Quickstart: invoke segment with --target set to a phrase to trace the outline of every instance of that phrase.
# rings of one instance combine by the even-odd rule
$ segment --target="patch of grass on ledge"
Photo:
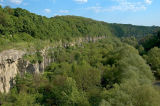
[[[28,55],[26,54],[23,56],[24,60],[30,61],[32,64],[38,63],[36,62],[41,63],[43,60],[43,58],[40,52],[37,52],[33,54],[28,54]]]
[[[48,40],[44,40],[36,39],[32,38],[30,35],[23,33],[25,34],[20,35],[22,34],[17,34],[12,36],[12,35],[9,36],[5,36],[1,35],[0,38],[0,52],[4,50],[13,49],[23,50],[30,51],[35,51],[40,50],[47,46],[51,44],[52,43]]]

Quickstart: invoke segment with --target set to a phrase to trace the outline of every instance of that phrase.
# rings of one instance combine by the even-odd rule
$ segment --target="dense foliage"
[[[151,67],[152,71],[158,80],[159,78],[160,80],[160,61],[159,63],[160,57],[160,49],[159,51],[160,47],[159,49],[160,45],[160,32],[159,30],[156,34],[150,35],[144,37],[139,40],[138,40],[134,37],[133,36],[129,37],[123,37],[122,36],[121,41],[130,45],[134,47],[138,50],[140,55],[144,57],[144,58],[147,62],[150,67]]]
[[[51,42],[53,43],[60,40],[67,41],[71,41],[75,38],[79,37],[96,36],[110,36],[114,35],[120,37],[125,36],[135,36],[136,38],[141,37],[147,35],[153,35],[158,28],[159,27],[151,27],[139,26],[129,25],[115,24],[111,24],[104,22],[97,21],[87,18],[85,18],[77,16],[57,16],[49,18],[31,13],[28,11],[24,9],[18,8],[13,9],[8,6],[4,7],[3,9],[0,5],[0,50],[9,49],[9,48],[18,47],[24,48],[28,47],[28,43],[32,43],[37,41],[37,39],[41,41],[38,42],[42,42],[45,40],[49,40],[46,42]]]
[[[107,22],[105,25],[102,23],[91,19],[73,16],[58,16],[50,18],[48,18],[31,13],[28,11],[20,8],[12,9],[8,7],[3,8],[0,8],[0,20],[3,22],[0,22],[0,34],[3,35],[10,35],[15,36],[15,34],[24,33],[26,33],[30,35],[31,37],[41,39],[47,39],[54,40],[67,39],[69,40],[73,38],[73,37],[88,36],[102,36],[107,34],[111,34],[108,27]],[[24,40],[26,39],[20,38]]]
[[[24,56],[24,60],[28,60],[33,64],[42,62],[42,58],[40,51],[43,48],[51,44],[49,55],[56,61],[48,66],[42,75],[32,74],[27,73],[24,75],[18,75],[15,79],[15,84],[8,94],[0,94],[0,105],[5,106],[82,106],[159,106],[160,93],[153,85],[155,75],[157,79],[160,78],[160,50],[159,46],[160,38],[160,32],[156,33],[157,27],[150,27],[105,23],[86,18],[74,16],[59,16],[48,18],[31,13],[28,11],[20,8],[12,9],[10,7],[0,8],[0,50],[16,47],[15,48],[20,50],[19,46],[25,48],[25,50],[33,52]],[[107,38],[93,43],[93,42],[79,46],[73,46],[65,48],[61,47],[57,47],[54,43],[59,41],[64,42],[69,42],[78,37],[99,36],[103,36],[107,34]],[[121,40],[115,36],[122,37]]]
[[[159,47],[160,47],[160,35],[158,31],[158,34],[150,35],[144,37],[139,41],[141,45],[142,44],[145,50],[147,51],[156,46]]]
[[[116,36],[121,37],[128,37],[133,36],[139,39],[143,37],[148,35],[152,35],[156,33],[159,28],[160,27],[155,26],[149,27],[145,26],[147,27],[143,26],[136,26],[129,24],[110,24],[110,25],[112,29],[111,32],[112,30],[112,34],[113,32]]]
[[[159,101],[160,94],[152,85],[152,81],[155,81],[151,71],[149,67],[141,56],[139,56],[138,51],[133,47],[123,43],[116,38],[109,38],[106,40],[102,40],[98,42],[86,44],[81,47],[70,47],[66,49],[62,48],[54,48],[54,54],[55,62],[46,68],[44,75],[33,75],[27,74],[22,77],[17,76],[15,80],[16,84],[12,89],[10,93],[6,95],[2,95],[0,100],[2,105],[19,105],[28,106],[26,105],[35,106],[41,105],[48,106],[55,106],[53,105],[62,106],[158,106],[160,102]]]
[[[160,48],[156,47],[153,48],[149,51],[148,51],[147,55],[144,56],[148,63],[151,67],[153,71],[153,72],[158,79],[160,79]]]

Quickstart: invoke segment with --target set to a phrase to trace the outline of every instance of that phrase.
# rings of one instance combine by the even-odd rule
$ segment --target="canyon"
[[[3,93],[8,93],[14,84],[15,83],[14,79],[16,76],[18,74],[22,76],[23,75],[26,73],[37,74],[41,74],[43,73],[45,68],[51,63],[54,62],[54,57],[52,57],[48,56],[48,51],[51,50],[52,50],[52,48],[62,47],[65,48],[72,46],[82,46],[83,43],[94,42],[98,40],[105,39],[108,37],[106,36],[100,36],[98,37],[88,37],[75,39],[73,42],[63,43],[60,40],[60,42],[55,45],[57,46],[51,47],[47,47],[41,50],[40,52],[43,59],[42,58],[42,62],[30,63],[32,62],[23,59],[23,56],[27,54],[27,55],[30,54],[32,53],[27,51],[25,49],[23,50],[9,49],[11,50],[5,50],[0,53],[0,92]],[[33,52],[32,52],[33,55],[35,53]],[[54,53],[54,51],[51,52]]]

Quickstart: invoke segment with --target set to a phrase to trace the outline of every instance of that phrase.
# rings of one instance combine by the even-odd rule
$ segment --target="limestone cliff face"
[[[28,61],[23,60],[23,55],[27,53],[26,52],[18,50],[13,50],[13,49],[11,50],[7,50],[0,53],[0,92],[3,93],[8,93],[10,89],[14,83],[14,79],[19,72],[20,75],[24,75],[26,73],[36,74],[43,73],[45,67],[49,65],[52,61],[53,63],[53,59],[52,59],[46,55],[47,51],[42,51],[43,61],[40,63],[36,62],[38,63],[33,64]]]
[[[28,61],[23,60],[23,55],[28,53],[25,51],[10,49],[12,50],[6,50],[0,53],[0,92],[3,93],[8,93],[10,89],[13,85],[14,83],[14,79],[18,73],[21,75],[26,74],[24,73],[29,73],[36,74],[43,73],[44,69],[51,63],[54,62],[54,59],[48,56],[48,52],[50,48],[55,48],[56,46],[65,47],[77,45],[82,45],[83,42],[94,42],[98,40],[106,38],[106,36],[102,36],[100,37],[94,37],[79,38],[76,40],[72,42],[66,43],[65,44],[61,42],[54,47],[52,47],[46,48],[40,51],[43,58],[41,63],[36,62],[38,63],[33,64]]]
[[[16,75],[17,75],[18,71],[18,67],[17,67],[19,59],[21,59],[21,58],[24,53],[23,51],[13,50],[9,50],[5,51],[4,50],[1,54],[0,52],[0,92],[9,92],[10,87],[13,85],[13,80]]]

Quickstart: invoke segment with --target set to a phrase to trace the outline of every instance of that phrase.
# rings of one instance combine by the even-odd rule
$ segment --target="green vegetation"
[[[69,39],[73,37],[86,36],[101,36],[110,33],[107,26],[102,24],[99,22],[89,19],[80,17],[70,16],[57,16],[52,18],[48,18],[36,15],[25,10],[18,8],[12,10],[13,12],[13,14],[8,13],[7,15],[10,21],[11,21],[8,26],[2,25],[2,27],[1,31],[2,35],[19,33],[20,32],[24,32],[30,35],[35,38],[43,39],[47,39],[50,38],[50,40],[59,40],[63,38],[65,39]],[[6,11],[6,8],[5,8],[1,11]],[[7,28],[7,32],[6,30]]]
[[[43,75],[31,75],[27,74],[22,77],[17,76],[15,80],[16,82],[15,86],[11,90],[9,94],[1,96],[1,100],[2,106],[9,105],[21,105],[30,104],[31,106],[40,105],[49,106],[53,105],[64,106],[158,106],[160,102],[159,101],[160,94],[152,85],[153,80],[154,82],[154,77],[149,67],[141,56],[139,56],[138,51],[133,47],[123,43],[117,38],[110,37],[109,39],[98,41],[100,42],[86,44],[81,47],[60,48],[55,49],[54,54],[55,62],[48,66],[45,71]]]
[[[142,38],[138,40],[134,37],[133,36],[131,37],[123,37],[122,36],[121,41],[130,45],[134,47],[138,50],[140,55],[144,57],[143,58],[147,61],[147,63],[151,68],[152,71],[157,79],[158,81],[160,78],[160,60],[159,62],[160,58],[160,47],[159,49],[160,45],[160,31],[159,32],[158,30],[156,34],[150,35],[143,37]]]
[[[96,21],[88,18],[86,18],[75,16],[58,16],[49,18],[42,16],[37,15],[28,11],[24,9],[18,8],[13,9],[8,6],[4,8],[3,9],[0,5],[0,51],[5,50],[3,49],[18,48],[29,48],[31,47],[27,45],[32,45],[33,42],[44,42],[46,39],[49,43],[54,43],[61,40],[66,41],[71,41],[74,39],[78,37],[86,37],[91,36],[89,37],[100,36],[110,36],[114,35],[120,37],[125,36],[135,36],[137,39],[146,35],[153,35],[155,32],[159,27],[151,27],[137,26],[129,25],[115,24],[111,24],[103,22]]]
[[[139,42],[139,43],[143,45],[144,49],[147,51],[156,46],[159,47],[160,47],[160,36],[158,31],[158,34],[151,35],[143,37]]]
[[[29,61],[34,64],[34,63],[38,63],[36,62],[41,63],[43,61],[43,57],[42,57],[40,52],[37,52],[35,53],[31,55],[32,54],[27,55],[27,54],[23,56],[23,59],[27,61]]]
[[[160,79],[160,48],[156,47],[153,48],[148,52],[146,56],[144,56],[148,63],[151,67],[153,71],[153,72],[158,79]]]
[[[112,30],[112,34],[113,32],[116,36],[121,37],[128,37],[133,36],[139,39],[143,37],[148,35],[152,35],[156,33],[159,28],[160,27],[154,26],[150,27],[140,26],[135,26],[128,24],[110,24],[110,25],[112,29],[111,32]]]
[[[48,18],[31,13],[28,11],[20,8],[12,9],[10,7],[0,8],[0,51],[6,49],[14,48],[19,49],[24,49],[30,53],[24,55],[23,59],[29,61],[34,64],[38,62],[40,63],[44,60],[40,51],[46,47],[55,47],[49,50],[48,56],[54,58],[54,62],[49,65],[41,75],[33,74],[18,75],[15,79],[15,83],[8,94],[0,94],[0,105],[5,106],[159,106],[160,90],[153,86],[154,78],[160,79],[160,47],[160,32],[156,33],[159,27],[150,27],[105,23],[86,18],[74,16],[59,16]],[[91,42],[78,46],[62,48],[64,47],[57,47],[58,43],[62,43],[71,42],[80,37],[99,37],[101,36],[107,36],[107,38],[95,42]]]

